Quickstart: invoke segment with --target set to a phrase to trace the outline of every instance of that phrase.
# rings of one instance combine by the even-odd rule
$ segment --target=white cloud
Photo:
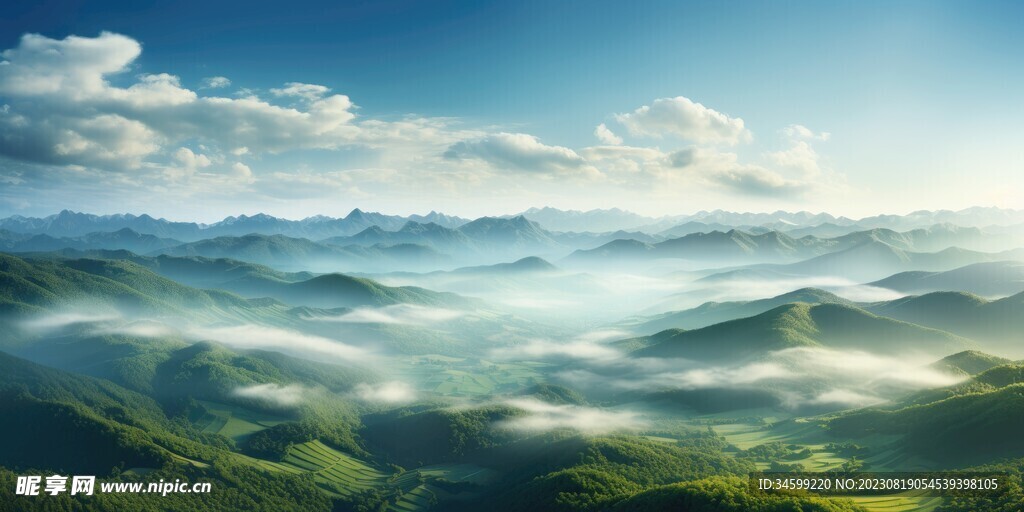
[[[793,124],[786,127],[781,132],[786,136],[793,139],[799,139],[823,141],[828,141],[832,135],[828,132],[817,132],[817,133],[802,125],[797,124]]]
[[[548,358],[563,358],[593,360],[611,360],[622,357],[623,353],[610,347],[586,341],[575,341],[561,342],[546,340],[533,340],[519,345],[494,349],[491,355],[494,359],[526,360]]]
[[[36,96],[60,93],[68,94],[71,100],[99,93],[107,87],[104,76],[124,71],[132,61],[141,54],[141,44],[128,37],[103,31],[97,38],[70,36],[62,40],[54,40],[38,34],[25,34],[21,39],[17,48],[5,50],[1,55],[4,63],[0,68],[0,90],[5,94],[15,96]]]
[[[391,381],[373,385],[364,383],[358,384],[355,388],[355,393],[358,398],[366,402],[375,403],[393,404],[408,403],[416,399],[417,393],[411,386],[406,383],[398,381]]]
[[[629,333],[614,329],[607,329],[584,333],[572,339],[563,341],[543,340],[530,340],[525,343],[509,347],[503,347],[492,350],[491,357],[499,359],[527,360],[549,358],[563,358],[589,360],[595,362],[616,360],[624,356],[623,352],[602,343],[627,337]]]
[[[495,133],[479,139],[463,141],[451,145],[445,155],[448,159],[477,159],[482,160],[497,168],[542,173],[577,173],[596,174],[597,170],[588,165],[584,159],[574,151],[566,147],[545,145],[532,135],[517,133]]]
[[[231,80],[225,77],[221,76],[215,76],[213,77],[208,77],[203,79],[203,86],[206,88],[223,88],[227,87],[231,85]]]
[[[601,123],[595,128],[594,135],[601,143],[608,145],[620,145],[623,143],[623,139],[615,134],[603,123]]]
[[[530,398],[507,400],[507,405],[526,411],[527,415],[510,419],[499,423],[496,427],[516,430],[537,431],[547,431],[555,429],[568,428],[588,434],[601,434],[622,431],[633,431],[644,427],[646,423],[641,418],[639,414],[631,411],[614,411],[600,408],[570,405],[556,405]]]
[[[231,394],[238,397],[254,400],[261,401],[277,407],[295,407],[304,401],[304,395],[306,391],[302,386],[294,384],[284,386],[271,383],[267,383],[235,388]]]
[[[546,144],[533,135],[463,127],[458,119],[409,116],[394,121],[357,117],[358,108],[347,95],[334,93],[327,85],[288,82],[260,97],[254,89],[239,88],[228,96],[217,75],[206,78],[204,96],[184,86],[176,75],[160,72],[126,73],[136,67],[143,46],[127,36],[105,33],[95,38],[72,36],[60,40],[26,34],[15,48],[3,52],[0,70],[0,156],[10,162],[1,179],[13,190],[0,192],[0,204],[25,205],[26,193],[50,205],[65,206],[68,198],[95,198],[93,204],[113,198],[141,198],[153,193],[182,202],[206,201],[236,208],[239,202],[284,207],[298,197],[320,199],[306,202],[302,209],[333,207],[338,197],[365,199],[385,204],[435,207],[438,200],[470,202],[473,208],[487,208],[496,198],[534,204],[550,200],[589,201],[626,192],[622,200],[668,206],[712,197],[739,192],[774,200],[808,191],[808,153],[762,154],[764,166],[738,161],[735,155],[703,147],[682,148],[629,147],[604,123],[593,131],[602,146],[578,149]],[[678,137],[701,144],[737,143],[751,139],[742,121],[681,97],[660,99],[616,118],[633,135]],[[827,137],[795,124],[783,131],[808,144]],[[283,168],[268,155],[296,152],[294,168]],[[323,168],[329,157],[308,150],[347,151]],[[181,147],[192,151],[193,160],[179,151]],[[11,174],[13,166],[22,166],[18,177]],[[148,207],[137,199],[131,208]],[[587,187],[573,186],[585,178]]]
[[[725,187],[741,192],[753,195],[767,195],[772,196],[793,194],[801,191],[805,188],[805,184],[787,179],[778,173],[758,166],[749,165],[722,169],[708,175],[709,180]]]
[[[330,89],[323,85],[292,83],[271,92],[276,96],[302,98],[301,106],[288,107],[271,104],[253,95],[236,98],[198,96],[195,92],[182,87],[179,78],[168,73],[141,74],[127,87],[114,86],[108,78],[129,68],[142,51],[138,42],[123,35],[104,33],[95,38],[70,36],[60,41],[30,34],[23,37],[18,47],[2,52],[4,65],[0,67],[0,94],[11,101],[0,115],[0,155],[35,162],[137,169],[144,159],[158,159],[166,146],[191,141],[206,144],[214,151],[246,151],[252,153],[274,153],[298,149],[334,149],[362,145],[385,145],[397,138],[407,142],[430,141],[445,147],[458,139],[459,134],[448,134],[446,121],[409,119],[396,122],[367,121],[365,128],[355,123],[354,105],[346,95],[330,94]]]
[[[192,328],[190,332],[192,336],[201,340],[212,340],[237,348],[271,350],[294,354],[311,359],[318,360],[325,358],[350,362],[365,362],[371,355],[364,349],[326,338],[262,325],[242,325],[228,327]]]
[[[195,169],[207,167],[213,162],[206,155],[200,154],[196,154],[188,148],[182,147],[177,150],[174,154],[174,159],[178,161],[183,166],[189,169]]]
[[[564,307],[578,305],[573,301],[563,299],[548,297],[519,296],[500,298],[501,303],[515,308],[530,309],[536,309],[540,310]]]
[[[699,142],[735,144],[752,140],[752,135],[745,127],[742,119],[728,116],[682,96],[672,98],[663,98],[655,100],[651,105],[641,107],[630,113],[615,115],[616,119],[634,135],[661,138],[667,135],[674,135],[683,139]]]
[[[819,175],[821,171],[819,164],[819,155],[811,146],[808,142],[801,140],[797,140],[792,142],[791,146],[787,149],[775,152],[770,152],[766,154],[767,159],[779,167],[796,170],[806,178],[812,178]]]
[[[175,335],[176,331],[170,327],[162,323],[155,321],[139,320],[120,325],[101,328],[94,332],[98,334],[117,334],[129,336],[151,338],[163,337]]]
[[[779,364],[771,363],[754,363],[734,368],[718,367],[697,368],[679,373],[670,373],[665,375],[665,382],[683,389],[692,389],[714,387],[729,387],[737,385],[750,384],[769,379],[786,379],[792,377],[793,373]]]
[[[297,82],[286,83],[284,88],[273,88],[269,91],[276,96],[288,96],[301,98],[310,101],[314,101],[318,100],[331,91],[330,89],[322,85],[301,83]]]
[[[237,162],[232,165],[232,170],[234,173],[235,177],[242,181],[247,182],[251,182],[253,179],[253,174],[250,168],[242,162]]]
[[[710,185],[724,188],[750,195],[777,196],[791,195],[804,189],[807,184],[787,178],[774,170],[757,165],[741,163],[736,153],[722,152],[708,148],[690,147],[671,153],[668,157],[670,166],[693,174],[699,179]]]
[[[344,314],[336,316],[312,316],[304,318],[313,321],[322,321],[348,323],[391,324],[400,325],[425,325],[453,320],[464,315],[464,312],[440,308],[434,308],[411,304],[398,304],[377,308],[357,308]]]
[[[833,389],[822,393],[809,400],[808,403],[816,405],[836,405],[846,407],[863,407],[883,403],[887,401],[876,396],[867,395],[860,393],[844,389]]]
[[[69,312],[41,315],[22,322],[22,327],[34,330],[48,330],[57,329],[77,324],[89,324],[121,319],[119,315],[112,313],[100,313],[78,312]]]

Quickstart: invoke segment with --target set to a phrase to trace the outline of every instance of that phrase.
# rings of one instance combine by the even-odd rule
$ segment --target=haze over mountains
[[[849,227],[851,231],[883,228],[901,231],[927,227],[937,224],[983,227],[990,226],[1013,226],[1024,224],[1024,211],[993,208],[973,208],[957,211],[944,210],[915,212],[905,215],[879,215],[856,220],[833,216],[826,213],[812,214],[808,212],[736,213],[718,210],[657,218],[647,217],[616,209],[583,212],[546,207],[532,209],[503,218],[522,216],[555,232],[593,232],[635,231],[657,234],[687,222],[699,222],[716,229],[728,226],[733,228],[756,227],[786,231],[832,225]],[[20,233],[38,234],[43,233],[56,237],[73,237],[101,231],[114,231],[127,227],[139,233],[188,241],[218,236],[243,235],[251,233],[276,234],[321,239],[333,236],[350,236],[375,225],[386,231],[399,230],[408,220],[423,224],[432,223],[449,228],[455,228],[471,220],[435,212],[407,217],[363,211],[357,208],[344,217],[315,216],[300,220],[286,220],[263,214],[228,217],[221,221],[209,224],[170,221],[141,214],[94,215],[67,210],[42,218],[16,216],[0,219],[0,228]],[[667,223],[663,228],[649,227]]]
[[[738,214],[719,212],[653,219],[618,210],[566,212],[545,208],[508,216],[461,219],[440,214],[405,218],[357,211],[343,218],[276,219],[265,215],[234,217],[209,225],[122,215],[102,217],[66,212],[43,219],[0,219],[0,389],[3,433],[41,443],[48,437],[88,436],[87,449],[58,441],[50,450],[0,449],[0,468],[83,469],[109,480],[120,463],[126,478],[178,478],[182,470],[264,500],[315,508],[428,510],[434,505],[472,510],[484,502],[501,511],[511,491],[544,510],[572,488],[584,511],[645,508],[650,490],[674,493],[681,474],[750,498],[740,480],[754,469],[840,470],[865,461],[876,470],[963,468],[1024,455],[1024,445],[1014,438],[1023,380],[1019,334],[1024,328],[1024,257],[1016,212],[986,209],[849,219],[809,213]],[[976,436],[985,430],[999,436],[997,444],[960,439],[971,449],[941,450],[900,436]],[[268,489],[283,489],[287,497],[268,496]]]
[[[1022,214],[1006,210],[972,209],[959,212],[919,212],[906,216],[880,216],[845,224],[850,230],[840,233],[827,227],[839,220],[825,214],[733,214],[725,212],[700,212],[672,228],[656,231],[633,225],[634,231],[604,230],[600,227],[622,227],[609,222],[598,223],[597,228],[568,232],[545,226],[541,221],[565,228],[592,219],[641,219],[633,213],[619,211],[565,212],[548,208],[508,217],[485,217],[470,221],[433,212],[425,216],[399,217],[355,210],[344,218],[312,217],[294,222],[265,215],[233,217],[208,225],[129,215],[98,216],[65,211],[46,218],[12,217],[0,220],[0,247],[9,252],[44,252],[69,248],[81,250],[124,249],[137,253],[234,258],[296,271],[303,263],[328,272],[338,264],[350,271],[424,270],[451,269],[464,265],[501,263],[535,255],[586,267],[616,264],[620,258],[655,263],[671,260],[700,267],[806,262],[791,267],[767,269],[800,275],[832,273],[856,280],[910,269],[906,262],[916,258],[925,270],[945,270],[971,263],[1015,258],[1009,251],[1021,245],[1020,233],[1006,233],[1013,225],[981,227],[929,221],[1015,222]],[[848,260],[869,259],[876,272],[869,274],[849,270]],[[878,224],[920,226],[900,232],[887,228],[864,229],[862,224]],[[796,229],[812,230],[824,225],[820,235],[798,233]]]

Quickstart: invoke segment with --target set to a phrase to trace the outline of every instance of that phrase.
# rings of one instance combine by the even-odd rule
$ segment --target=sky
[[[176,220],[215,221],[229,215],[264,213],[290,218],[344,214],[354,208],[400,214],[436,211],[470,217],[511,213],[542,206],[581,210],[617,207],[655,216],[718,209],[738,211],[810,210],[850,216],[981,206],[1024,207],[1024,33],[1016,27],[1024,12],[1020,2],[818,2],[378,1],[365,2],[37,2],[7,2],[0,9],[0,215],[48,215],[66,208],[93,213],[147,213]]]

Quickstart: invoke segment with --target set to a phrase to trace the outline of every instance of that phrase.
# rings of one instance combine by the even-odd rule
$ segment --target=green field
[[[204,432],[220,434],[237,442],[241,441],[254,433],[287,421],[288,419],[265,413],[255,412],[242,407],[207,401],[200,401],[201,405],[206,409],[206,413],[194,421],[196,427]]]
[[[435,355],[426,355],[412,358],[406,371],[422,383],[422,387],[442,395],[463,396],[485,396],[497,392],[505,392],[523,388],[544,380],[539,370],[542,364],[529,362],[509,363],[497,363],[483,360]]]

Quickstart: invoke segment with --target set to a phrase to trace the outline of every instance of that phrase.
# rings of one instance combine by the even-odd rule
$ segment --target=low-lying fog
[[[464,404],[502,403],[525,412],[500,427],[528,431],[570,428],[592,433],[641,429],[656,414],[689,414],[689,397],[705,392],[757,395],[781,410],[835,410],[885,403],[922,389],[953,385],[964,378],[929,366],[947,353],[907,353],[895,358],[861,351],[809,346],[756,354],[738,354],[734,362],[708,364],[685,359],[643,358],[628,354],[628,344],[618,342],[634,336],[622,321],[693,308],[706,302],[747,301],[773,297],[803,288],[815,287],[856,303],[899,299],[901,293],[836,277],[752,276],[743,272],[716,276],[714,270],[663,268],[644,274],[589,272],[562,269],[518,275],[450,272],[388,274],[371,276],[388,286],[417,286],[482,299],[472,308],[407,304],[327,310],[304,307],[266,321],[221,320],[202,323],[192,318],[148,318],[79,303],[55,314],[31,316],[16,327],[41,339],[74,336],[125,336],[135,338],[174,338],[184,342],[211,341],[233,349],[275,351],[301,358],[373,370],[377,378],[356,384],[345,396],[373,408],[396,407],[424,400]],[[548,403],[534,397],[517,395],[513,387],[499,385],[485,396],[438,392],[436,376],[450,372],[491,377],[497,364],[526,369],[535,381],[559,384],[581,392],[592,405]],[[256,384],[235,388],[233,396],[279,408],[296,407],[317,390],[298,385]],[[416,355],[438,354],[447,357],[426,365],[411,360]]]

